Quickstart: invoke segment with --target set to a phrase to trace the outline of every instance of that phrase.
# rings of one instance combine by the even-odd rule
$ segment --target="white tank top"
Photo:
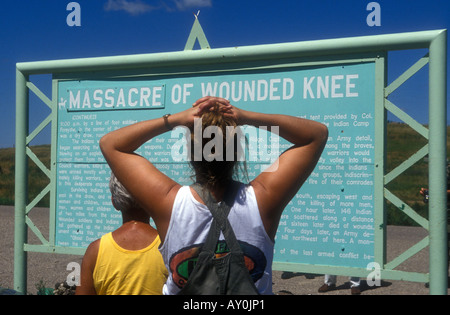
[[[160,248],[169,276],[163,290],[163,294],[170,295],[177,294],[186,283],[188,275],[193,269],[193,260],[197,257],[199,248],[206,240],[213,217],[207,207],[196,200],[192,194],[189,186],[183,186],[178,192],[174,202],[170,222],[164,243]],[[272,294],[272,267],[274,244],[265,231],[259,211],[254,191],[252,186],[241,184],[234,204],[228,217],[230,223],[244,253],[247,268],[248,268],[257,288],[261,294]],[[226,252],[225,241],[219,241],[217,255],[222,251]],[[223,240],[223,234],[220,239]]]

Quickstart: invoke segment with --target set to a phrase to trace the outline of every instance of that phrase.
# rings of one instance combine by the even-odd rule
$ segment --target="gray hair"
[[[118,180],[114,174],[115,173],[111,173],[109,185],[112,197],[112,202],[114,207],[118,210],[123,210],[127,211],[136,206],[136,203],[134,199],[131,195],[126,189]]]

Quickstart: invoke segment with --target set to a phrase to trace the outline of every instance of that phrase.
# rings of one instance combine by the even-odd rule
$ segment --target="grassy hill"
[[[420,187],[427,187],[428,179],[428,163],[427,158],[424,158],[388,185],[387,188],[390,190],[424,217],[428,217],[428,213],[427,205],[423,203],[423,198],[419,193]],[[405,124],[397,123],[388,123],[387,147],[388,151],[386,170],[390,171],[426,144],[426,140]],[[7,205],[14,205],[14,149],[10,149],[0,149],[0,204]],[[29,200],[31,200],[49,183],[48,179],[30,159],[29,161]],[[413,225],[413,222],[392,205],[388,204],[388,224],[405,225]],[[36,146],[32,147],[33,152],[37,155],[46,166],[50,168],[50,146]],[[48,206],[49,202],[49,197],[47,196],[40,202],[39,206]],[[447,139],[447,148],[450,152],[449,142]]]
[[[426,157],[414,165],[394,180],[387,185],[388,189],[424,217],[428,218],[428,206],[423,202],[423,198],[419,193],[421,187],[428,187],[428,158]],[[399,123],[389,123],[387,130],[387,149],[386,174],[399,165],[424,146],[428,141],[418,134],[407,125]],[[403,225],[415,225],[415,223],[394,206],[388,202],[387,205],[387,214],[388,224]]]
[[[9,148],[7,149],[0,149],[0,205],[14,205],[15,160],[15,148]],[[42,172],[35,163],[28,159],[29,163],[29,174],[28,178],[29,184],[28,192],[29,196],[29,200],[33,200],[36,195],[49,184],[49,179]],[[50,145],[43,145],[41,146],[33,146],[31,149],[46,166],[50,168]],[[37,206],[49,206],[49,196],[47,195]]]

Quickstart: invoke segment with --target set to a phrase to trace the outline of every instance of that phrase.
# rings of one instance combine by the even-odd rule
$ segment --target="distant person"
[[[201,152],[212,151],[209,139],[201,136],[212,129],[217,131],[216,138],[222,138],[223,147],[214,147],[215,153],[222,152],[221,156],[209,160],[209,155],[195,156],[195,150],[191,150],[190,162],[195,173],[196,182],[213,195],[217,202],[222,201],[225,193],[233,180],[237,163],[237,147],[230,149],[227,141],[228,131],[236,132],[236,127],[244,125],[266,128],[275,126],[279,128],[279,135],[292,143],[292,147],[281,154],[274,164],[248,184],[239,183],[238,193],[231,208],[228,219],[245,255],[250,274],[260,294],[272,294],[272,265],[275,236],[281,215],[285,207],[298,191],[315,167],[325,146],[328,136],[327,127],[317,122],[292,116],[260,113],[242,110],[232,105],[226,99],[208,96],[198,100],[189,109],[154,119],[140,122],[109,133],[100,140],[101,150],[112,170],[127,189],[148,212],[155,222],[163,244],[160,249],[169,272],[169,277],[164,289],[165,295],[177,294],[189,280],[189,275],[198,254],[198,248],[205,242],[212,220],[212,215],[199,195],[190,186],[182,186],[161,172],[147,159],[134,152],[148,141],[178,126],[188,127],[191,132],[190,144],[192,148],[200,144]],[[194,124],[200,122],[201,130],[195,130]],[[218,250],[224,249],[223,243],[217,245]],[[225,252],[216,252],[218,256]],[[229,158],[228,152],[233,158]]]
[[[448,222],[448,226],[450,226],[450,200],[449,195],[450,197],[450,164],[447,164],[446,172],[447,178],[447,208]],[[420,193],[424,198],[424,202],[428,204],[429,198],[429,193],[428,189],[424,188],[421,188]],[[450,265],[450,229],[448,229],[448,257],[448,262]]]
[[[76,295],[161,295],[163,286],[166,281],[168,273],[158,248],[161,242],[157,232],[149,223],[149,215],[134,200],[112,173],[110,181],[110,188],[114,207],[122,213],[123,225],[116,230],[103,236],[100,240],[95,241],[89,245],[82,261],[80,283],[76,290]]]
[[[335,290],[336,288],[337,276],[335,275],[331,275],[325,274],[324,284],[319,288],[318,292],[320,293],[324,293]],[[358,277],[351,277],[350,280],[350,291],[352,295],[359,295],[361,294],[360,283],[360,278]]]
[[[448,198],[450,195],[450,164],[448,164],[446,169],[447,183],[447,211],[450,211],[450,199]],[[420,193],[423,197],[424,195],[424,202],[427,203],[428,203],[429,197],[429,193],[428,189],[424,188],[421,188]],[[449,224],[450,222],[450,216],[449,219]]]

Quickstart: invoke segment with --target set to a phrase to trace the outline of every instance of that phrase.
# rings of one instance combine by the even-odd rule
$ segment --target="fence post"
[[[435,295],[441,294],[442,295],[447,294],[448,272],[447,213],[447,195],[446,190],[447,184],[445,166],[446,168],[446,152],[447,116],[446,111],[447,65],[446,61],[447,41],[447,32],[443,31],[430,43],[429,82],[429,123],[430,127],[429,132],[429,189],[430,193],[429,206],[430,242],[430,294]]]
[[[27,201],[27,177],[28,164],[26,152],[26,138],[28,134],[28,110],[29,104],[28,89],[26,85],[28,77],[18,70],[16,70],[16,137],[15,160],[15,210],[14,255],[14,289],[19,292],[26,294],[27,288],[27,254],[24,249],[24,245],[27,241],[26,211]]]

